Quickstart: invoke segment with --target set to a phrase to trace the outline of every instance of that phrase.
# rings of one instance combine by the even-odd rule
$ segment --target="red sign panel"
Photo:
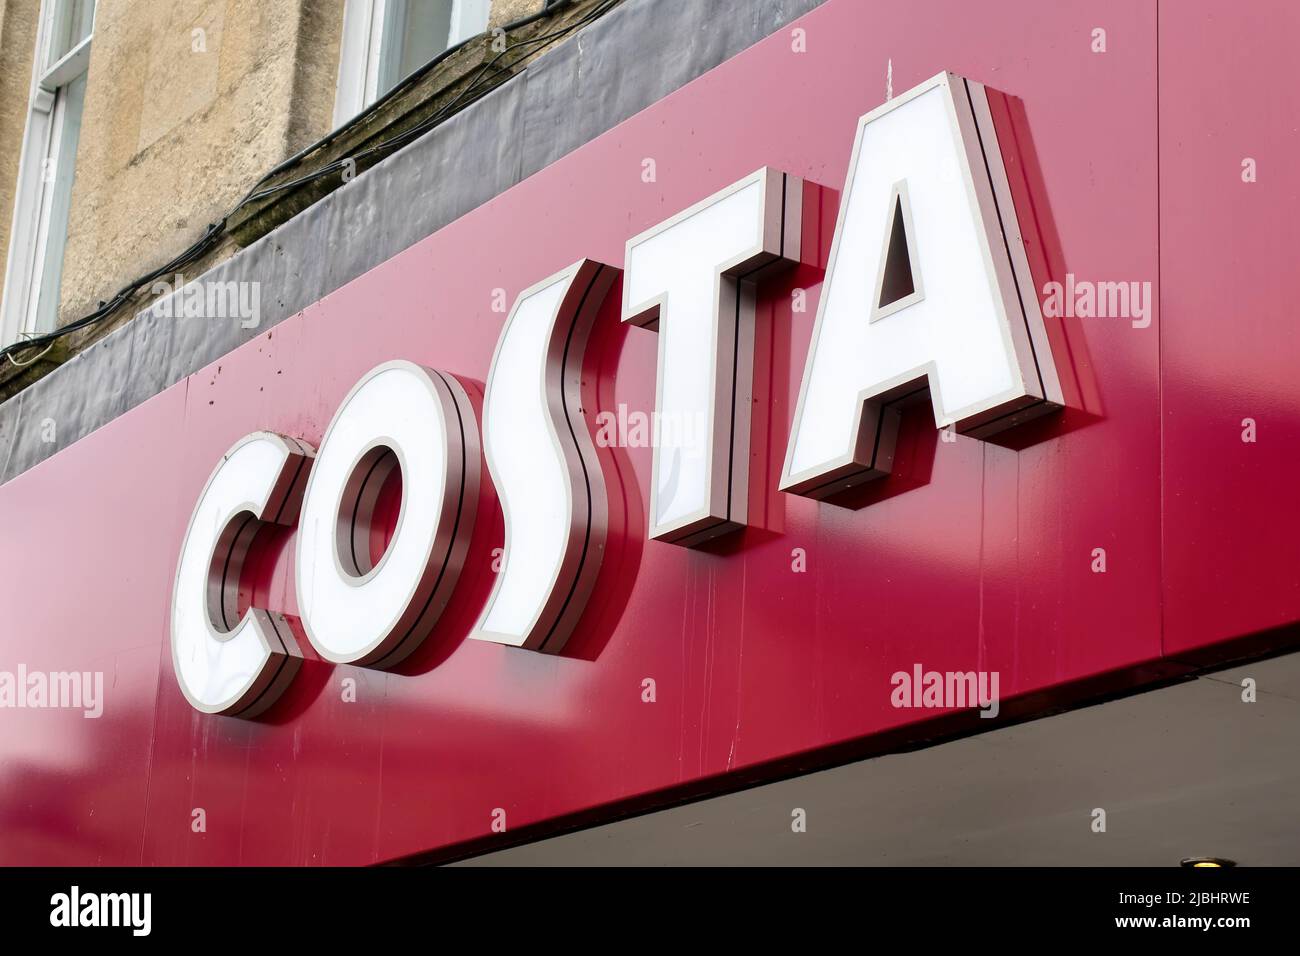
[[[1286,320],[1279,283],[1232,281],[1238,318],[1205,287],[1258,252],[1280,278],[1296,226],[1278,223],[1277,191],[1297,177],[1237,97],[1206,118],[1204,64],[1222,58],[1193,2],[1163,18],[1159,114],[1154,6],[1115,2],[1075,11],[1016,1],[996,23],[961,1],[883,7],[835,0],[1,488],[0,591],[7,614],[0,672],[103,672],[102,715],[41,707],[5,709],[0,749],[0,863],[358,864],[456,848],[514,833],[884,748],[930,732],[917,726],[943,712],[894,679],[928,672],[997,674],[1003,719],[1182,668],[1176,654],[1300,620],[1296,571],[1300,516],[1281,471],[1296,443],[1295,353],[1266,347]],[[608,512],[599,575],[560,654],[469,638],[492,595],[506,530],[501,503],[485,468],[461,574],[429,637],[392,671],[329,662],[295,626],[304,662],[277,702],[253,721],[199,712],[183,694],[173,670],[169,604],[186,527],[213,468],[242,436],[265,430],[318,447],[343,400],[370,369],[399,358],[456,377],[481,421],[489,371],[507,316],[499,305],[581,259],[623,265],[630,240],[765,166],[804,180],[800,263],[765,277],[755,296],[746,527],[693,547],[649,537],[655,449],[631,439],[598,449]],[[885,103],[887,70],[900,93],[947,69],[984,85],[1067,408],[994,436],[945,435],[927,403],[901,412],[889,474],[828,502],[781,490],[782,475],[859,119]],[[581,373],[586,424],[655,410],[661,338],[623,320],[617,284],[594,315]],[[301,609],[292,525],[261,530],[244,560],[241,602],[296,620]],[[1210,156],[1180,147],[1208,124],[1235,143]],[[1241,158],[1272,151],[1257,183],[1239,177]],[[1116,315],[1098,304],[1122,286],[1128,305]],[[884,287],[886,256],[859,264]],[[1242,240],[1225,254],[1224,231]]]

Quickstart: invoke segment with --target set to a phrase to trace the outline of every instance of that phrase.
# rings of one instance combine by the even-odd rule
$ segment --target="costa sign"
[[[520,292],[504,324],[487,377],[481,429],[462,383],[450,372],[394,360],[367,372],[340,404],[317,449],[298,437],[257,431],[238,441],[215,467],[191,515],[175,574],[171,619],[173,663],[181,690],[199,711],[249,717],[268,707],[295,675],[302,653],[284,615],[238,604],[238,582],[253,539],[266,523],[296,527],[296,589],[303,631],[321,657],[333,662],[384,668],[400,663],[430,633],[456,585],[469,546],[484,461],[504,512],[505,538],[500,571],[469,637],[547,652],[560,650],[580,619],[600,566],[606,530],[606,488],[579,398],[580,369],[594,318],[621,270],[584,259]],[[937,426],[982,438],[1063,404],[983,85],[945,72],[860,118],[781,474],[781,491],[822,499],[889,472],[901,401],[928,389]],[[689,548],[746,525],[756,287],[769,272],[801,260],[802,181],[766,167],[627,241],[622,274],[622,320],[658,334],[656,419],[701,422],[701,428],[663,430],[655,442],[647,534]],[[387,549],[372,561],[370,544],[381,488],[396,469],[403,480],[399,516]]]

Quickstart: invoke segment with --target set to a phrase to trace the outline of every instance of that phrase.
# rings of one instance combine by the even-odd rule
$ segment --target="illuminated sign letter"
[[[501,333],[488,377],[484,410],[484,448],[489,470],[501,500],[506,525],[503,561],[486,607],[471,634],[473,638],[551,652],[560,651],[582,611],[599,570],[607,520],[605,486],[581,409],[580,391],[582,361],[591,324],[618,270],[585,259],[520,293]]]
[[[889,471],[898,421],[898,403],[928,386],[936,423],[980,438],[1060,406],[1062,398],[983,86],[945,72],[860,118],[782,476],[781,489],[820,499]]]
[[[401,662],[426,637],[442,611],[459,576],[471,536],[477,502],[480,452],[474,414],[466,393],[454,377],[405,361],[392,361],[375,368],[359,381],[340,405],[323,438],[305,493],[297,542],[296,585],[303,623],[314,647],[327,661],[385,667]],[[400,471],[402,494],[396,529],[381,557],[373,558],[372,539],[375,504],[394,470]]]
[[[755,281],[771,267],[799,261],[802,196],[802,180],[766,167],[627,242],[622,321],[658,330],[658,367],[649,537],[690,546],[745,525],[747,518],[749,440],[755,316]]]
[[[267,432],[254,432],[228,451],[209,479],[194,509],[182,547],[174,583],[171,622],[173,668],[182,692],[195,708],[206,713],[252,717],[271,704],[296,674],[302,654],[283,615],[253,607],[239,615],[238,600],[240,576],[250,543],[264,524],[293,525],[313,451],[308,445]]]

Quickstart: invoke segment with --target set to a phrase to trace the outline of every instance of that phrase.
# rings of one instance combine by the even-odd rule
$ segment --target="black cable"
[[[92,312],[60,328],[13,343],[0,349],[0,359],[53,342],[65,335],[97,323],[112,314],[142,288],[160,276],[172,274],[208,252],[225,232],[228,219],[248,204],[283,190],[309,184],[353,162],[396,149],[434,128],[473,90],[481,78],[509,51],[557,39],[593,21],[622,1],[609,0],[581,18],[559,30],[520,41],[482,65],[471,82],[446,104],[425,119],[387,140],[375,144],[351,156],[331,162],[302,177],[261,190],[268,180],[334,140],[342,133],[351,129],[467,45],[492,34],[485,32],[469,38],[444,51],[408,76],[351,120],[277,165],[263,176],[224,218],[210,225],[197,241],[170,261],[121,288],[111,299],[104,301]],[[576,0],[549,0],[542,9],[498,28],[508,33],[555,13],[571,5]]]

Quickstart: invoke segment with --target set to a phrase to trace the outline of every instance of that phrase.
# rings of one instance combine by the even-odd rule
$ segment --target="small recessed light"
[[[1211,857],[1190,857],[1181,860],[1181,866],[1192,868],[1217,868],[1232,867],[1236,865],[1235,861],[1223,858]]]

